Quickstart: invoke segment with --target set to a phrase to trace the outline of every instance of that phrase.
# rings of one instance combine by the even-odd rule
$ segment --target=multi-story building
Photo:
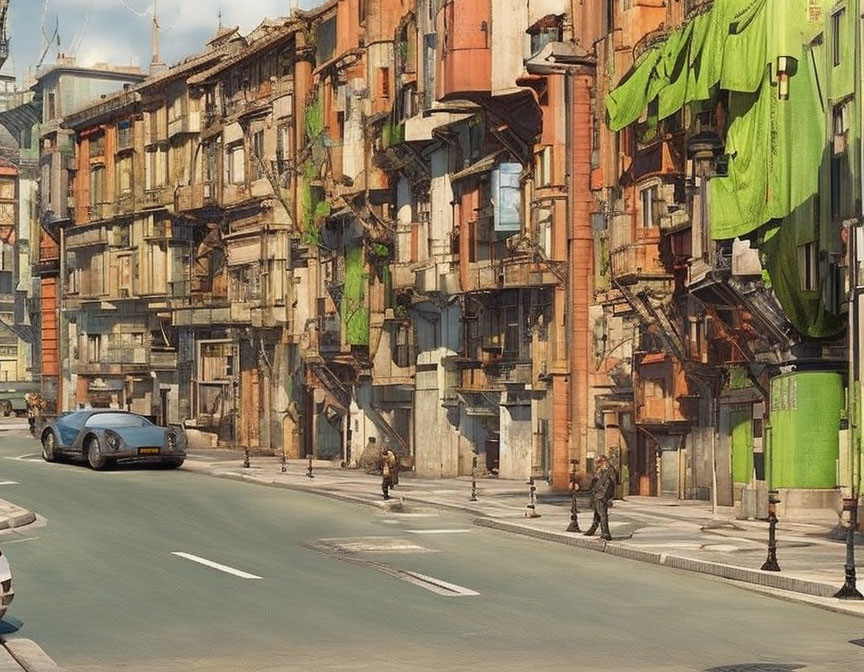
[[[564,0],[335,0],[261,25],[246,37],[225,28],[198,54],[64,118],[75,149],[71,170],[74,212],[45,205],[44,228],[64,247],[43,258],[43,280],[62,276],[60,296],[69,352],[63,404],[114,404],[192,427],[215,440],[295,457],[310,455],[354,464],[371,436],[391,445],[423,477],[468,474],[475,456],[487,471],[508,478],[547,477],[557,489],[568,487],[570,469],[587,474],[597,453],[611,453],[620,467],[623,493],[708,498],[754,510],[761,487],[791,488],[790,500],[826,506],[837,478],[847,354],[845,285],[848,245],[860,202],[856,75],[848,56],[856,28],[857,1],[761,3],[732,31],[725,1],[571,3]],[[807,423],[801,400],[815,384],[829,421],[796,436],[793,428]],[[809,163],[793,159],[791,136],[806,135]],[[51,326],[43,330],[45,367],[52,363]],[[767,29],[781,21],[791,29],[779,36]],[[819,460],[803,459],[808,446],[818,446]],[[61,182],[50,182],[49,196],[65,193]]]
[[[625,372],[612,417],[627,466],[630,492],[701,496],[713,491],[719,504],[742,500],[745,509],[755,513],[756,492],[767,486],[787,490],[783,503],[828,507],[849,478],[840,452],[841,420],[846,414],[844,378],[848,368],[846,279],[850,236],[857,228],[860,200],[859,108],[860,78],[855,73],[858,2],[795,2],[755,4],[747,16],[732,16],[729,2],[692,1],[665,6],[609,5],[598,48],[596,117],[606,116],[607,125],[600,129],[594,186],[600,205],[596,241],[604,255],[598,276],[605,368]],[[608,396],[596,397],[601,409]]]
[[[67,359],[64,370],[68,371],[68,357],[75,352],[62,348],[61,319],[58,288],[62,265],[60,251],[63,225],[69,220],[69,183],[70,158],[74,148],[71,132],[61,128],[62,118],[87,103],[127,85],[141,81],[145,77],[135,68],[83,68],[76,66],[73,58],[60,56],[56,63],[39,72],[29,93],[14,97],[15,105],[0,114],[0,122],[19,142],[19,172],[18,207],[21,231],[25,231],[28,249],[31,284],[23,288],[26,299],[26,314],[17,323],[27,324],[34,334],[31,361],[32,374],[40,379],[41,388],[50,409],[70,408],[72,396],[62,400],[61,358]]]

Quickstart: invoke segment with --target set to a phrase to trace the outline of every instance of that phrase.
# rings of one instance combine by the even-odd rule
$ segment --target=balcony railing
[[[636,243],[615,249],[610,254],[610,271],[612,279],[623,284],[629,284],[644,279],[667,279],[671,277],[666,270],[661,261],[659,247],[656,241],[642,243]]]

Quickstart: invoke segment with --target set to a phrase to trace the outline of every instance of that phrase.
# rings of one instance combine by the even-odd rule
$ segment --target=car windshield
[[[134,414],[116,413],[99,413],[91,416],[86,423],[86,427],[141,427],[150,426],[153,424],[145,418]]]

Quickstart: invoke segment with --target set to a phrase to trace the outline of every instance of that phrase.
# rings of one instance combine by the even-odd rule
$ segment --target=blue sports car
[[[104,469],[109,463],[124,462],[160,463],[171,468],[179,467],[185,461],[186,436],[179,430],[157,426],[141,415],[121,410],[102,410],[86,409],[63,414],[45,427],[41,434],[42,454],[45,461],[51,462],[61,457],[85,459],[93,470]]]

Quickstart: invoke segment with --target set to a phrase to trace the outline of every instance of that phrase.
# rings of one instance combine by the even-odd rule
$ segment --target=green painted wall
[[[750,484],[753,472],[753,438],[751,410],[741,410],[730,412],[730,419],[732,446],[732,474],[734,483]]]
[[[840,418],[845,402],[844,384],[841,374],[826,372],[802,372],[781,375],[771,380],[771,437],[768,458],[770,462],[770,487],[777,488],[823,489],[836,487],[836,461],[839,456],[839,438]]]

